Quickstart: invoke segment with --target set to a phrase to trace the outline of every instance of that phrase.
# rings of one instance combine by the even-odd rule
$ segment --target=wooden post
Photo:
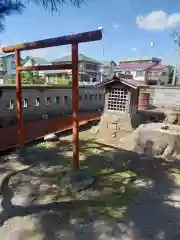
[[[22,106],[22,97],[21,80],[21,75],[20,71],[16,69],[16,90],[17,106],[17,110],[18,128],[18,144],[20,148],[22,148],[24,144],[23,123]],[[20,52],[19,50],[15,50],[15,55],[16,67],[20,66],[21,64]]]
[[[79,93],[78,74],[78,45],[77,43],[73,43],[72,46],[72,106],[73,116],[72,114],[73,120],[73,158],[72,162],[73,170],[77,170],[79,167],[79,128],[78,117],[79,99]]]

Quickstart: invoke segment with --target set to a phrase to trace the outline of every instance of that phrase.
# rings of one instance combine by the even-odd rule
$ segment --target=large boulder
[[[177,124],[178,120],[178,117],[176,113],[170,112],[168,113],[166,113],[166,117],[164,121],[165,124]]]
[[[176,157],[180,155],[180,132],[174,128],[174,125],[169,125],[165,127],[163,123],[151,123],[147,124],[144,124],[139,127],[134,131],[126,137],[124,139],[120,139],[119,143],[122,148],[144,154],[152,156],[159,156],[163,157],[176,156]]]

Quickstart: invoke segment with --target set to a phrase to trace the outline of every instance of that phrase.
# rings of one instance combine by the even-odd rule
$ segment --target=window
[[[93,96],[94,95],[90,94],[90,100],[93,100]]]
[[[79,101],[83,100],[82,99],[81,95],[79,95]]]
[[[149,71],[148,76],[152,77],[156,77],[161,75],[161,73],[159,72],[150,72]]]
[[[95,94],[94,97],[95,100],[97,100],[97,94]]]
[[[144,76],[144,71],[140,70],[138,70],[136,74],[136,76]]]
[[[45,105],[50,105],[51,104],[51,100],[50,97],[45,97]]]
[[[14,100],[8,100],[7,107],[7,109],[13,109],[14,107]]]
[[[102,95],[100,93],[99,95],[99,100],[101,100],[102,99]]]
[[[85,68],[86,70],[90,70],[97,71],[97,65],[96,64],[88,63],[86,65],[85,63]]]
[[[85,100],[89,99],[88,98],[86,93],[85,96]]]
[[[38,97],[36,97],[33,105],[35,106],[39,106],[40,104],[40,98]]]
[[[57,96],[53,98],[54,105],[55,104],[59,104],[60,102],[60,97]]]
[[[124,88],[113,88],[109,90],[108,101],[108,110],[115,111],[125,112],[127,111],[128,101],[128,90]]]
[[[162,76],[166,76],[168,74],[166,72],[162,72]]]
[[[103,68],[102,66],[103,70],[109,70],[109,66],[103,66]]]
[[[150,76],[152,76],[152,72],[148,72],[148,76],[152,77]]]
[[[28,105],[28,100],[26,99],[22,99],[22,107],[27,107]]]
[[[68,96],[64,96],[64,103],[67,104],[68,104]]]

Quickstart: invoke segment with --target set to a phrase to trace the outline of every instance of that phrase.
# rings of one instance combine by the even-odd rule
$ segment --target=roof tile
[[[79,57],[79,61],[84,61],[98,63],[101,63],[97,61],[86,56],[82,54],[79,54],[78,59]],[[66,56],[65,56],[61,58],[57,59],[51,62],[54,62],[52,63],[59,62],[71,62],[72,60],[72,56],[70,55]]]
[[[152,67],[158,64],[156,63],[119,63],[121,64],[117,67],[120,69],[140,69],[144,70]]]

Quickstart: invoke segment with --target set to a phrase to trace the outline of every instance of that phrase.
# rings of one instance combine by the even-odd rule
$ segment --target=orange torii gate
[[[68,69],[72,69],[72,108],[73,116],[72,114],[73,128],[73,158],[72,165],[74,170],[79,169],[79,127],[78,120],[79,96],[78,73],[78,44],[84,42],[96,41],[102,39],[102,30],[97,30],[93,31],[87,32],[77,34],[59,37],[41,40],[33,42],[28,42],[10,46],[5,46],[0,49],[5,53],[15,52],[16,72],[16,88],[17,108],[18,130],[18,144],[21,149],[24,145],[24,137],[23,124],[22,107],[22,103],[21,98],[22,100],[21,77],[21,71],[28,71],[37,70],[35,71],[44,70],[55,70]],[[29,66],[21,66],[21,51],[27,50],[31,50],[50,47],[60,46],[64,45],[68,45],[71,44],[72,48],[72,64],[54,65]]]

